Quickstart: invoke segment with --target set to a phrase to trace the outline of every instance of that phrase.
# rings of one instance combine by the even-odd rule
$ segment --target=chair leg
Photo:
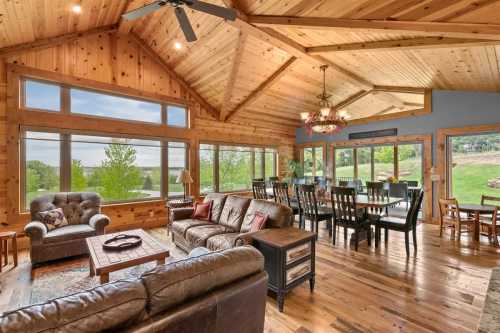
[[[443,230],[443,226],[442,219],[440,221],[440,230],[439,237],[442,237]]]
[[[332,244],[335,245],[336,241],[337,229],[337,225],[334,219],[332,229],[333,229],[332,232]]]
[[[409,232],[407,232],[409,231],[405,232],[405,242],[406,256],[409,257]]]
[[[371,243],[372,239],[371,238],[372,234],[372,230],[371,226],[368,226],[366,233],[367,231],[367,242],[369,247],[371,247]]]
[[[414,254],[416,257],[417,251],[417,240],[416,231],[416,227],[414,227],[412,231],[414,250]]]
[[[388,243],[389,232],[388,228],[385,228],[385,235],[384,237],[386,246]]]
[[[347,244],[348,233],[347,229],[348,229],[345,225],[344,227],[344,242],[346,246]]]
[[[459,222],[458,224],[458,240],[460,243],[461,239],[461,226]]]
[[[381,227],[377,226],[375,228],[375,247],[378,248],[380,239],[380,228]]]
[[[357,229],[354,229],[354,234],[355,250],[357,253],[358,249],[358,243],[359,229],[355,228]]]

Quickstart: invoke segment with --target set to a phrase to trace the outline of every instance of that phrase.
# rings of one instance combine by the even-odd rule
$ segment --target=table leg
[[[166,260],[166,258],[161,258],[163,259],[158,259],[157,261],[157,265],[161,265],[165,264]]]
[[[109,273],[103,273],[101,274],[100,275],[100,283],[103,284],[104,284],[109,282]]]
[[[474,226],[474,238],[476,242],[479,242],[480,238],[480,226],[479,213],[477,210],[474,214],[475,221]]]
[[[3,264],[2,262],[3,252],[3,241],[0,240],[0,272],[2,272],[2,268]]]
[[[95,275],[95,270],[93,262],[91,256],[89,259],[89,273],[90,277],[96,276]]]
[[[280,292],[277,293],[277,298],[278,308],[279,312],[283,312],[284,308],[284,293]]]
[[[14,237],[12,241],[13,250],[13,254],[14,266],[17,267],[18,265],[18,256],[17,241],[17,237]]]
[[[5,263],[3,264],[8,265],[9,260],[8,259],[8,239],[4,239],[4,259]]]

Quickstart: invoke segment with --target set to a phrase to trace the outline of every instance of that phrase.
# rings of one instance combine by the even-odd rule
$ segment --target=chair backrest
[[[420,210],[423,199],[424,194],[423,190],[420,190],[414,194],[412,197],[410,208],[407,214],[406,221],[406,225],[409,226],[416,226],[419,210]]]
[[[331,198],[334,218],[336,221],[347,222],[355,222],[358,218],[356,200],[356,192],[355,188],[349,187],[332,187],[331,192]]]
[[[344,180],[339,180],[338,182],[338,186],[343,187],[348,187],[350,181]]]
[[[271,183],[280,181],[279,180],[279,177],[274,176],[272,177],[268,177],[268,181]]]
[[[419,183],[418,181],[408,180],[402,180],[399,182],[408,184],[409,187],[418,187]]]
[[[500,206],[496,206],[494,211],[493,213],[492,220],[492,224],[495,225],[500,225]]]
[[[268,199],[266,189],[266,183],[263,181],[253,181],[252,184],[253,195],[254,199],[266,200]]]
[[[378,200],[382,200],[387,197],[388,197],[388,192],[384,188],[384,183],[382,182],[366,182],[367,189],[367,193],[368,197]]]
[[[296,189],[297,197],[300,207],[306,216],[317,216],[318,212],[315,185],[312,184],[308,185],[298,185]]]
[[[390,183],[389,186],[389,196],[391,197],[400,198],[404,198],[406,199],[408,195],[408,184],[406,183]]]
[[[288,184],[285,182],[275,182],[271,185],[273,186],[273,191],[275,202],[283,205],[290,206],[290,200],[288,190]]]
[[[445,219],[451,220],[456,222],[460,222],[460,217],[458,201],[454,198],[450,198],[452,199],[439,199],[439,206],[441,222]]]
[[[263,182],[264,180],[264,178],[255,178],[251,181],[254,182]]]
[[[353,182],[354,186],[353,186],[356,190],[358,192],[362,192],[363,190],[363,184],[362,180],[358,179],[354,179]]]
[[[490,205],[500,206],[500,197],[498,197],[482,195],[481,200],[481,205]]]

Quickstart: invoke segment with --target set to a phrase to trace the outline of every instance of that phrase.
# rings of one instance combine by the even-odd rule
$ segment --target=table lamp
[[[176,180],[176,183],[180,184],[182,183],[183,184],[184,192],[184,201],[186,198],[186,184],[190,184],[193,183],[193,180],[188,170],[185,169],[181,171]]]

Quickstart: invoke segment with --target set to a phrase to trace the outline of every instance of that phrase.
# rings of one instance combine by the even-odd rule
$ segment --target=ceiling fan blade
[[[232,9],[215,5],[208,3],[196,0],[190,0],[185,2],[186,5],[195,10],[200,11],[216,16],[229,20],[234,21],[236,18],[236,11]]]
[[[176,7],[175,10],[175,14],[182,30],[188,42],[193,42],[197,40],[196,34],[195,33],[185,12],[182,7]]]
[[[134,20],[141,17],[153,12],[159,9],[165,5],[167,1],[156,1],[154,2],[139,8],[135,9],[123,14],[122,17],[127,20]]]

